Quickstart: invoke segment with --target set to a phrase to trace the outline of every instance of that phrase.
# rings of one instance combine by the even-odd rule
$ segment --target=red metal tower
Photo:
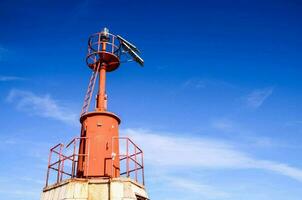
[[[91,78],[85,98],[81,114],[80,121],[82,125],[81,134],[81,138],[86,138],[80,142],[79,155],[88,155],[89,151],[89,160],[84,156],[79,157],[77,169],[77,177],[118,177],[120,173],[119,159],[113,159],[113,155],[112,152],[119,152],[119,145],[113,145],[113,138],[117,138],[119,136],[118,131],[120,120],[115,114],[107,111],[107,97],[105,88],[106,78],[106,73],[111,72],[118,68],[120,62],[119,41],[116,36],[109,33],[107,29],[104,29],[103,31],[90,36],[88,44],[88,53],[86,61],[89,67],[93,70],[93,74]],[[95,82],[95,80],[99,74],[98,94],[97,92],[95,111],[89,112],[88,111]]]
[[[80,121],[82,125],[81,138],[90,138],[90,141],[82,140],[80,144],[79,153],[80,155],[87,155],[89,151],[90,157],[88,161],[85,156],[79,156],[77,173],[77,177],[118,177],[120,174],[120,166],[118,157],[119,147],[118,141],[114,145],[114,138],[118,138],[118,127],[121,120],[114,114],[107,111],[107,99],[105,83],[106,83],[106,73],[116,70],[120,64],[120,59],[123,50],[131,54],[130,55],[142,65],[143,61],[134,51],[138,51],[136,47],[124,39],[120,36],[116,36],[112,34],[106,28],[101,32],[91,35],[88,42],[88,54],[86,60],[87,64],[93,71],[85,98],[81,114]],[[97,92],[95,111],[91,112],[87,112],[89,107],[96,79],[99,74],[98,94]]]
[[[113,113],[107,111],[106,78],[106,74],[115,70],[118,68],[124,56],[129,56],[135,61],[141,65],[145,62],[138,56],[139,50],[132,44],[120,36],[111,34],[106,27],[101,31],[90,36],[88,42],[88,53],[85,61],[92,72],[80,117],[81,127],[81,132],[80,136],[73,139],[70,143],[65,146],[61,143],[50,149],[49,161],[48,165],[46,185],[43,192],[46,194],[50,187],[49,183],[50,179],[57,185],[61,183],[65,180],[72,180],[79,179],[83,180],[108,179],[112,180],[124,176],[144,185],[143,152],[133,141],[126,137],[119,137],[119,130],[120,118]],[[91,111],[89,110],[92,97],[94,93],[95,85],[97,85],[97,91],[95,104],[95,108]],[[55,177],[51,176],[51,172],[55,172]],[[56,199],[54,198],[41,198],[44,199]],[[120,148],[126,148],[122,152]]]

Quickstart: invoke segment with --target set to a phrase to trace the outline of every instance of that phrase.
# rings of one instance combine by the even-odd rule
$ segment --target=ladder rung
[[[86,94],[87,95],[90,96],[91,91],[93,90],[89,89]],[[89,94],[89,95],[88,95],[88,94]]]

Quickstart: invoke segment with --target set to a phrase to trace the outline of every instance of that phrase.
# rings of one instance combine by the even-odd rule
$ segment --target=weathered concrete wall
[[[141,185],[127,178],[116,178],[111,180],[105,179],[70,179],[55,185],[49,186],[44,189],[41,196],[41,200],[136,200],[136,195],[143,197],[148,198],[145,188]]]

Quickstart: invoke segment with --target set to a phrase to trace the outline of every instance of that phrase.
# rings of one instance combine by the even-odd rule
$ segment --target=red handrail
[[[64,175],[72,179],[76,177],[76,169],[78,162],[79,156],[85,156],[89,161],[89,150],[87,154],[81,154],[78,152],[78,141],[84,140],[88,140],[88,150],[89,148],[89,138],[85,137],[75,137],[65,146],[61,143],[58,144],[51,148],[50,149],[46,179],[46,188],[49,184],[49,181],[51,170],[56,172],[56,184],[64,180]],[[144,173],[143,152],[130,138],[126,137],[112,137],[112,146],[114,145],[114,141],[118,141],[118,146],[121,140],[127,143],[125,149],[126,154],[120,153],[123,151],[117,152],[112,152],[112,161],[115,159],[115,155],[117,155],[121,166],[122,165],[122,161],[126,160],[125,171],[120,171],[120,175],[132,178],[139,183],[145,184],[144,179]],[[72,161],[71,170],[67,172],[65,165],[65,161]],[[72,154],[66,155],[63,153],[71,149],[72,147]],[[51,162],[55,154],[58,158]],[[114,169],[114,162],[112,162],[112,170]],[[87,161],[87,168],[89,167]],[[121,167],[117,170],[123,169]],[[114,147],[111,149],[115,149]]]
[[[131,177],[131,179],[133,174],[133,178],[137,183],[141,182],[144,186],[144,171],[143,156],[143,152],[130,138],[126,137],[113,137],[112,140],[112,145],[114,145],[114,140],[116,140],[120,143],[121,140],[124,140],[126,143],[126,148],[125,150],[126,154],[122,154],[119,152],[112,152],[112,155],[119,155],[120,165],[122,165],[121,161],[126,160],[126,166],[124,166],[127,169],[124,171],[120,171],[120,176],[126,175],[126,177]],[[139,174],[140,172],[141,180],[139,180],[139,179]],[[141,159],[139,160],[138,158],[140,155]],[[112,161],[112,171],[113,169],[113,163]],[[131,148],[132,150],[134,152],[131,152]],[[133,165],[135,166],[133,168],[132,164]],[[122,167],[119,168],[122,169],[123,165]]]
[[[77,152],[77,141],[82,140],[86,140],[89,138],[85,137],[75,137],[63,150],[64,144],[60,143],[51,148],[49,156],[47,173],[46,178],[46,186],[50,185],[49,184],[50,173],[51,171],[52,170],[57,172],[56,177],[57,175],[56,183],[60,183],[63,179],[63,175],[66,175],[72,178],[76,177],[76,170],[75,170],[77,162],[78,162],[77,158],[80,156],[85,156],[89,157],[89,155],[87,154],[80,154]],[[67,159],[68,160],[72,162],[72,167],[71,172],[66,172],[64,167],[64,163]],[[71,155],[67,156],[63,154],[64,149],[66,152],[72,143],[73,145],[73,151]],[[58,159],[52,162],[51,161],[52,159],[54,154],[58,156]]]

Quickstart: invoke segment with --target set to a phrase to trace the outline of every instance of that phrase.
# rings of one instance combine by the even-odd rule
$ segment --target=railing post
[[[72,163],[72,178],[76,177],[75,176],[75,161],[76,147],[76,137],[73,142],[73,148]]]
[[[62,148],[62,144],[60,144],[59,157],[58,167],[57,171],[58,169],[57,178],[57,183],[59,183],[60,176],[60,172],[61,160]]]
[[[135,178],[136,182],[138,182],[137,171],[137,148],[138,147],[134,146],[135,152],[134,151],[135,155]]]
[[[141,150],[141,156],[142,154],[141,158],[142,170],[142,179],[143,185],[145,185],[144,174],[144,166],[143,157],[143,153]]]
[[[126,141],[127,141],[126,144],[126,163],[127,177],[129,177],[129,138],[127,138]]]
[[[64,166],[65,158],[62,159],[61,171],[60,178],[60,183],[62,181],[64,172]]]
[[[48,166],[46,180],[46,186],[45,184],[46,188],[48,186],[48,182],[50,169],[50,165],[52,153],[52,149],[50,149],[50,151],[48,161]]]

